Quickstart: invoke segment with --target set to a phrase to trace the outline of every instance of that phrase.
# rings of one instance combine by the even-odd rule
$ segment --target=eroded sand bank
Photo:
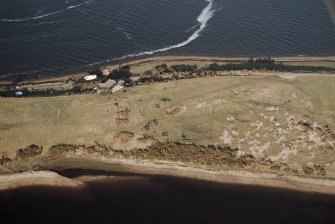
[[[122,159],[97,159],[93,158],[89,159],[79,160],[80,164],[83,161],[81,169],[85,169],[85,162],[92,162],[103,164],[122,166],[122,171],[126,174],[143,175],[162,175],[203,180],[226,184],[234,184],[249,185],[292,190],[304,192],[309,192],[335,195],[335,180],[311,178],[306,178],[294,176],[269,173],[241,171],[242,170],[223,170],[219,171],[202,168],[192,167],[185,164],[165,161],[138,161]],[[4,175],[0,175],[0,190],[7,190],[21,187],[34,186],[78,187],[84,187],[86,182],[108,179],[112,181],[113,176],[106,175],[96,176],[85,175],[74,178],[68,178],[51,171],[29,171],[27,172]],[[57,166],[57,159],[51,165],[46,162],[43,166],[48,167]],[[68,157],[66,160],[78,162],[78,158],[72,158]],[[65,167],[62,169],[71,169],[71,167]]]

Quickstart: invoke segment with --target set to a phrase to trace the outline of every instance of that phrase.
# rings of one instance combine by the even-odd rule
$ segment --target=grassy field
[[[187,143],[227,145],[238,148],[238,155],[251,154],[257,159],[262,158],[284,163],[295,169],[302,170],[304,166],[320,165],[327,170],[327,177],[335,177],[335,113],[335,91],[334,93],[335,77],[330,76],[310,77],[299,77],[292,79],[284,79],[274,75],[262,75],[257,76],[241,77],[211,77],[190,79],[136,86],[115,94],[103,95],[88,94],[42,98],[0,98],[0,153],[5,153],[13,157],[17,149],[26,147],[32,144],[43,146],[45,154],[52,145],[63,144],[88,145],[100,144],[109,146],[115,149],[128,150],[147,147],[155,141],[179,141]]]

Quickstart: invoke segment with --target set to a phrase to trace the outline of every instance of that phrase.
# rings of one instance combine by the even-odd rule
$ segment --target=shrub
[[[152,70],[147,70],[143,72],[143,75],[149,76],[153,74]]]
[[[164,63],[156,66],[155,65],[155,69],[156,71],[161,73],[168,72],[168,68],[167,64]]]
[[[314,169],[308,166],[304,166],[303,169],[304,173],[307,175],[312,175],[314,171]]]
[[[4,86],[0,86],[0,93],[5,92],[6,92],[10,89],[8,87]]]
[[[32,158],[41,154],[42,154],[43,150],[43,147],[33,144],[26,148],[17,150],[15,159],[25,159]]]
[[[116,70],[113,70],[106,78],[106,80],[111,79],[121,79],[126,80],[130,79],[131,75],[131,74],[130,70],[122,69],[118,70],[120,71]]]

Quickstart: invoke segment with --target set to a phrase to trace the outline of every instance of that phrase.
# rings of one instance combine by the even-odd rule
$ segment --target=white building
[[[85,76],[84,79],[87,81],[91,81],[97,79],[97,75],[87,75],[89,76]]]

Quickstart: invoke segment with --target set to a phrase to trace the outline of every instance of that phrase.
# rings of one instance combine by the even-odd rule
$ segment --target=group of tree
[[[227,71],[250,70],[266,70],[270,71],[293,72],[317,72],[322,73],[326,71],[329,72],[335,72],[335,68],[331,68],[323,66],[319,66],[297,65],[293,65],[287,64],[280,62],[281,63],[277,63],[271,58],[261,58],[253,59],[255,58],[250,58],[249,60],[245,62],[235,63],[228,63],[224,64],[212,63],[207,66],[202,70],[209,71]]]
[[[192,65],[182,64],[178,65],[174,65],[170,66],[170,68],[172,71],[179,72],[193,72],[197,71],[198,67],[196,64]]]
[[[158,65],[154,67],[154,70],[158,73],[160,74],[172,72],[193,72],[198,70],[198,66],[196,64],[192,65],[185,64],[181,64],[171,65],[170,68],[167,64],[163,63],[163,64]]]
[[[108,79],[121,80],[119,79],[125,80],[129,80],[131,76],[130,66],[128,65],[126,65],[119,68],[120,69],[115,69],[110,72],[109,75],[104,78],[105,80],[103,81],[107,81]]]

